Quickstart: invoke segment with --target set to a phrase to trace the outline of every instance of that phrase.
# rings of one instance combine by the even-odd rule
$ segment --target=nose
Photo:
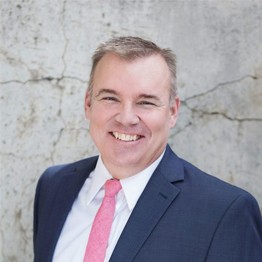
[[[138,115],[136,113],[132,105],[125,105],[121,107],[119,112],[117,114],[115,118],[117,122],[121,123],[124,126],[129,126],[138,124],[140,119]]]

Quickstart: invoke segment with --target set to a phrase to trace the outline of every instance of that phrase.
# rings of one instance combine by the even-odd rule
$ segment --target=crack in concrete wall
[[[199,116],[197,117],[202,117],[206,115],[213,116],[222,116],[227,119],[231,121],[243,122],[248,121],[261,122],[262,120],[262,118],[235,118],[231,117],[224,113],[220,112],[213,111],[209,112],[202,110],[195,109],[189,106],[186,102],[187,101],[182,101],[182,103],[181,104],[186,107],[190,110],[191,110],[192,114],[196,113]]]
[[[41,81],[54,82],[59,83],[60,81],[68,79],[77,80],[82,83],[88,84],[86,83],[89,83],[85,80],[81,79],[77,77],[71,76],[64,76],[64,75],[58,78],[56,77],[48,76],[44,77],[35,79],[28,79],[24,81],[18,80],[15,79],[1,82],[0,80],[0,85],[6,85],[14,83],[22,84],[25,85],[31,82],[43,82]]]
[[[201,97],[218,90],[218,89],[226,87],[229,85],[235,84],[241,82],[246,79],[249,78],[253,79],[254,80],[260,79],[262,78],[254,75],[246,75],[242,77],[237,79],[228,81],[221,83],[216,84],[214,87],[204,92],[196,94],[197,95],[187,97],[185,101],[184,102]]]

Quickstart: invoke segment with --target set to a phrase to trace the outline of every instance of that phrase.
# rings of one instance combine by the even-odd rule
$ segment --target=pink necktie
[[[108,241],[113,220],[115,209],[115,197],[121,188],[121,184],[120,184],[119,180],[115,180],[111,179],[106,181],[105,186],[105,195],[103,199],[102,203],[95,217],[90,233],[89,238],[86,249],[84,258],[84,262],[103,262],[105,257],[107,246]]]

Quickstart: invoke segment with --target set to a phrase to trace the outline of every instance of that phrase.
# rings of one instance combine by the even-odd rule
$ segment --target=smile
[[[123,141],[129,142],[130,141],[134,141],[138,140],[141,136],[137,135],[123,134],[116,132],[112,132],[113,136],[117,139]]]

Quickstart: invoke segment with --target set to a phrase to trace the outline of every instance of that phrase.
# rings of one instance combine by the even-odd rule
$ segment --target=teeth
[[[138,135],[134,135],[122,134],[117,132],[113,132],[114,137],[120,140],[125,141],[136,141],[139,137]]]

